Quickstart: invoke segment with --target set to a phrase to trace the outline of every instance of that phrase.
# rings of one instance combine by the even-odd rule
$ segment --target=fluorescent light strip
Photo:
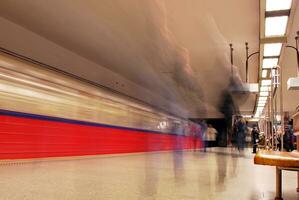
[[[266,37],[273,36],[280,36],[285,35],[286,31],[286,29],[288,21],[288,16],[280,16],[276,17],[267,17],[265,20],[265,35]]]
[[[267,97],[259,97],[259,100],[263,101],[264,99],[266,102],[267,98]]]
[[[267,92],[271,89],[267,86],[261,86],[260,89],[261,92]]]
[[[259,104],[256,106],[265,108],[266,106],[266,104]]]
[[[279,56],[281,51],[282,43],[268,43],[270,44],[265,44],[264,47],[264,56]]]
[[[269,79],[264,79],[266,80],[261,80],[261,85],[264,86],[270,86],[271,84],[271,80]]]
[[[282,10],[286,10],[291,8],[292,0],[266,0],[266,11],[273,11]]]
[[[266,78],[267,77],[268,71],[266,70],[262,70],[262,78]]]
[[[267,101],[259,101],[258,104],[265,104],[266,106]]]
[[[258,101],[258,104],[266,104],[268,102],[266,101]]]
[[[259,92],[260,96],[268,96],[269,94],[269,92],[260,92],[260,94]]]
[[[265,69],[270,69],[274,67],[278,64],[278,58],[264,58],[263,61],[262,68]]]

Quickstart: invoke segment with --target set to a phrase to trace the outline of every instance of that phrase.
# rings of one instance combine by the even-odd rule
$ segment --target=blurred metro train
[[[0,56],[0,159],[10,159],[65,156],[93,155],[102,154],[124,153],[187,149],[194,148],[194,127],[199,127],[190,121],[169,115],[140,102],[130,98],[55,71],[2,52]],[[201,145],[202,141],[198,140],[197,145]]]

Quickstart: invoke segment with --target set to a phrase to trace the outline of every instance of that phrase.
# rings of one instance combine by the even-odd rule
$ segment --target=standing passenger
[[[241,117],[237,124],[237,146],[239,151],[242,150],[244,150],[245,143],[246,131],[246,122],[243,117]]]
[[[252,138],[253,152],[251,153],[256,153],[257,146],[258,144],[259,136],[259,132],[257,126],[255,125],[252,130],[251,135],[252,133]]]
[[[208,142],[208,146],[206,147],[215,147],[216,145],[217,130],[210,124],[208,124],[207,134],[207,138],[206,138]]]
[[[197,126],[194,124],[192,124],[191,127],[191,132],[193,139],[193,150],[196,151],[197,147],[198,139],[198,135]]]

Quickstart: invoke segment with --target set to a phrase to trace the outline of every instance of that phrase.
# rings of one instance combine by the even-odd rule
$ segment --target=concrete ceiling
[[[218,110],[219,105],[223,101],[222,94],[228,88],[231,71],[230,66],[229,43],[234,44],[234,75],[235,79],[245,80],[245,41],[249,42],[251,52],[258,50],[259,44],[259,1],[245,0],[228,0],[224,1],[198,0],[100,0],[50,0],[28,0],[24,1],[14,0],[1,0],[0,5],[0,25],[3,30],[0,34],[1,47],[41,61],[68,72],[114,89],[141,100],[174,113],[177,106],[186,111],[186,117],[217,117],[221,116]],[[238,101],[241,112],[253,112],[256,95],[249,95]],[[258,57],[250,60],[250,82],[257,82],[258,68]],[[112,73],[120,75],[123,79],[117,81],[123,83],[120,87],[113,85],[107,77],[112,77]],[[90,64],[73,64],[76,57],[88,60]],[[46,40],[53,43],[61,48],[57,56],[58,47],[50,47]],[[73,53],[71,57],[63,56],[62,52],[67,50]],[[166,102],[172,102],[175,106],[168,107]],[[104,73],[104,67],[106,76],[102,78],[100,73]]]

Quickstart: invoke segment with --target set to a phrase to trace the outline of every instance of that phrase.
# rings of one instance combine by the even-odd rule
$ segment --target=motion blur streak
[[[0,54],[0,159],[27,158],[56,156],[85,155],[140,152],[164,150],[194,149],[194,135],[191,130],[196,125],[189,121],[160,112],[139,102],[135,102],[128,98],[88,84],[47,69],[23,61],[4,54]],[[197,142],[197,147],[201,147],[201,142]]]

